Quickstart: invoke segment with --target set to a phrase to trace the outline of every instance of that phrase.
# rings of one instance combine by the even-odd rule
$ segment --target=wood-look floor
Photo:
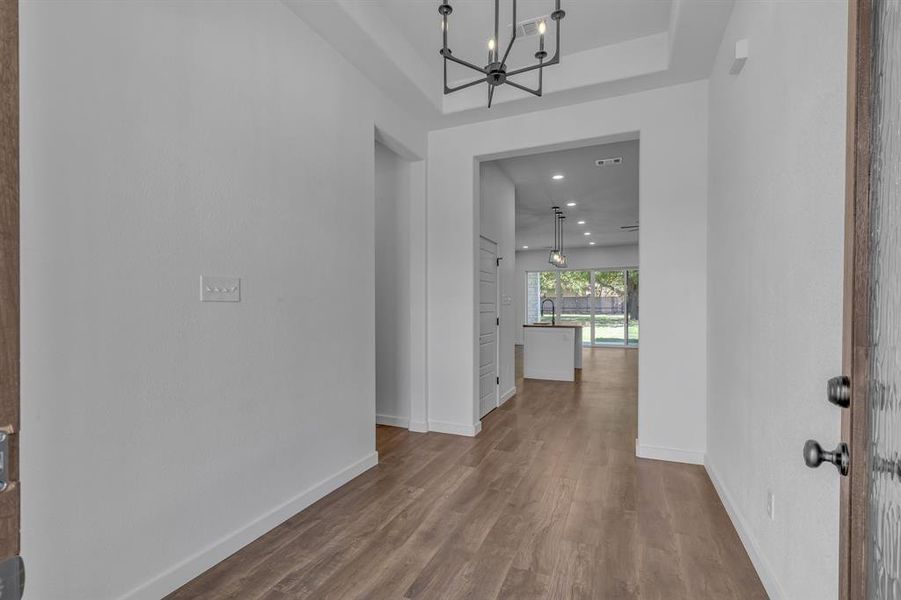
[[[484,419],[482,433],[474,439],[433,433],[418,434],[391,427],[377,427],[378,465],[168,596],[168,600],[201,599],[281,600],[305,598],[328,599],[474,598],[691,599],[765,599],[765,592],[703,468],[635,458],[637,349],[585,349],[583,372],[576,383],[521,380],[521,358],[517,352],[517,395]]]

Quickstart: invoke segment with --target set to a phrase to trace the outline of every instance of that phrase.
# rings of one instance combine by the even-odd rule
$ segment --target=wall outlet
[[[767,500],[766,507],[767,515],[771,520],[775,520],[775,497],[773,491],[767,491]]]
[[[200,298],[201,302],[240,302],[241,297],[240,290],[241,278],[200,276]]]

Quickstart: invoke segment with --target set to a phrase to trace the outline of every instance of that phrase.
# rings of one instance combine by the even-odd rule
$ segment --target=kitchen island
[[[575,369],[582,369],[582,326],[573,324],[535,324],[524,325],[523,374],[524,378],[566,381],[575,381]]]

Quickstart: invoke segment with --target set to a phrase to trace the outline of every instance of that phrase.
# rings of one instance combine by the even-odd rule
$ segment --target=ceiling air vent
[[[600,159],[595,161],[596,166],[601,167],[616,166],[621,165],[623,161],[622,157],[611,157],[613,158]]]
[[[516,28],[516,34],[518,38],[522,38],[535,36],[539,34],[539,25],[542,21],[546,23],[551,23],[550,16],[542,16],[533,18],[517,23]]]

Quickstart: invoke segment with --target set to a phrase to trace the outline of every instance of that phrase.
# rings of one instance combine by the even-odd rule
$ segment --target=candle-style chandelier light
[[[551,208],[554,212],[554,246],[549,255],[549,263],[559,268],[565,268],[567,263],[564,250],[563,233],[563,222],[566,218],[562,210],[557,205]]]
[[[439,52],[444,59],[444,95],[449,94],[484,82],[488,84],[488,107],[491,107],[495,88],[506,83],[513,87],[540,97],[543,89],[543,67],[558,64],[560,59],[560,24],[566,13],[561,9],[561,0],[555,0],[555,9],[550,15],[550,19],[556,22],[555,55],[545,63],[548,54],[545,48],[545,33],[547,25],[544,20],[538,21],[539,45],[538,50],[534,55],[538,62],[534,64],[509,71],[506,62],[512,48],[517,38],[517,0],[512,0],[512,9],[513,19],[511,36],[503,56],[499,56],[499,0],[495,0],[494,36],[488,41],[488,65],[482,67],[454,56],[448,45],[448,17],[454,10],[447,0],[443,0],[438,9],[441,19],[443,46]],[[484,76],[451,88],[448,84],[447,65],[448,60],[480,73]],[[532,89],[510,80],[510,77],[530,72],[538,69],[538,88]]]

